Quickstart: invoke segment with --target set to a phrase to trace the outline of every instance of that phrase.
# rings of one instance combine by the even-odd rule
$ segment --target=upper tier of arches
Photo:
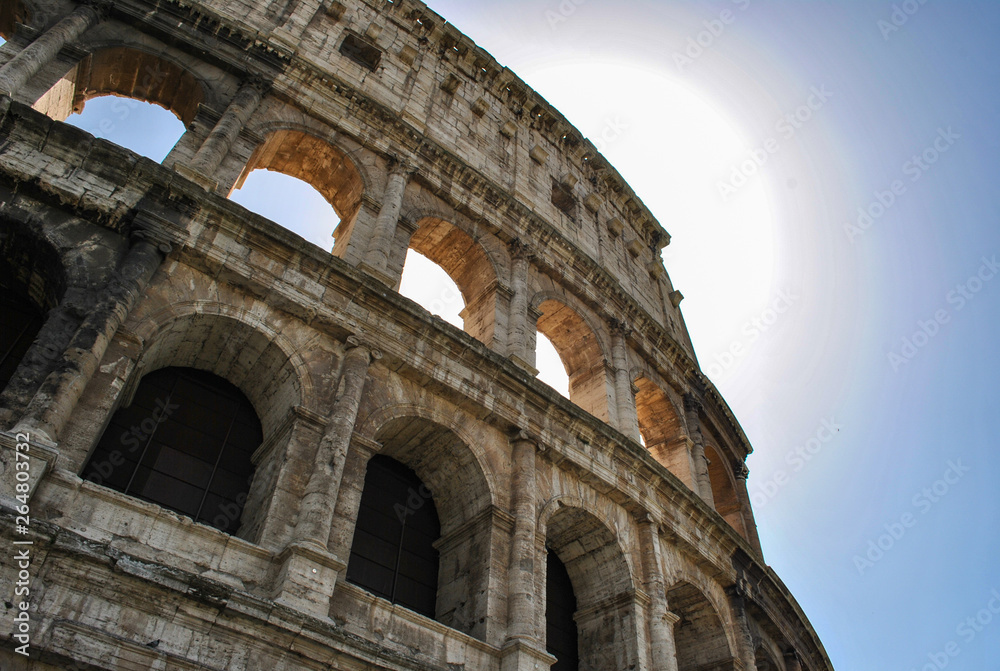
[[[232,22],[233,42],[214,50],[212,60],[201,58],[201,27],[184,35],[124,18],[122,7],[111,9],[49,61],[15,95],[57,119],[99,95],[127,96],[161,105],[184,122],[188,130],[163,162],[221,195],[230,193],[255,169],[275,170],[310,183],[322,194],[341,219],[332,253],[391,287],[397,287],[407,249],[414,249],[440,265],[457,283],[465,301],[465,332],[533,372],[536,333],[551,339],[569,376],[570,401],[646,446],[669,470],[710,502],[714,488],[727,488],[750,448],[725,406],[714,399],[702,413],[679,415],[657,400],[704,394],[670,285],[655,254],[665,238],[624,185],[608,185],[609,172],[568,126],[552,137],[561,117],[512,80],[498,92],[486,60],[470,80],[465,69],[475,49],[451,34],[430,31],[430,43],[451,46],[436,55],[427,45],[419,47],[416,79],[461,77],[461,87],[431,86],[428,118],[413,116],[413,95],[374,90],[380,85],[367,79],[348,88],[358,62],[340,51],[330,55],[328,72],[316,71],[306,80],[304,64],[285,60],[279,44],[270,58],[239,38],[239,27],[272,20],[253,12]],[[349,11],[332,22],[325,15],[317,21],[343,39],[359,33],[386,53],[371,80],[389,80],[395,60],[427,30],[421,22],[396,25],[395,52],[385,51],[372,28],[361,34]],[[57,18],[81,9],[37,0],[20,14],[39,35],[53,29]],[[468,123],[470,116],[481,120],[469,128],[474,146],[434,126],[442,119]],[[714,460],[697,451],[696,426],[703,422],[715,425]],[[436,108],[477,92],[487,104],[481,115],[459,106]],[[532,104],[527,119],[506,122],[511,95]],[[572,215],[551,200],[553,179],[560,184],[559,194],[580,200]],[[293,12],[282,27],[301,37],[316,29]],[[505,164],[528,181],[508,183],[492,170]],[[399,111],[387,115],[377,102],[379,95],[397,96]],[[381,20],[373,8],[359,2],[358,16]],[[387,9],[392,22],[405,2]],[[219,5],[219,16],[226,17],[231,8]],[[720,496],[731,505],[731,491]]]

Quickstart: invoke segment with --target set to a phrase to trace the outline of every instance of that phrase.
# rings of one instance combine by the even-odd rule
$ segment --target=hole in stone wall
[[[184,124],[171,112],[158,105],[134,99],[110,95],[89,100],[81,111],[66,118],[66,122],[98,137],[122,146],[159,163],[163,161],[185,131]]]
[[[341,45],[340,53],[360,65],[370,70],[375,71],[378,67],[381,61],[382,53],[376,46],[368,42],[359,36],[348,32]]]
[[[569,186],[557,181],[553,181],[551,201],[558,209],[571,218],[575,217],[577,207],[577,203]]]
[[[304,181],[285,174],[268,170],[253,170],[240,187],[232,192],[230,199],[256,213],[268,218],[328,252],[332,251],[334,243],[333,234],[340,221],[334,209],[318,190]]]

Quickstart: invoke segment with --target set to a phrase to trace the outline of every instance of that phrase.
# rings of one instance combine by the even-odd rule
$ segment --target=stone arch
[[[735,669],[736,659],[733,653],[722,618],[708,597],[692,583],[681,580],[667,590],[667,601],[669,609],[677,619],[674,624],[674,637],[678,671],[697,671],[701,669]]]
[[[486,637],[490,588],[491,550],[495,504],[495,484],[476,450],[452,419],[417,405],[396,404],[383,408],[367,418],[359,428],[360,432],[383,446],[377,453],[391,458],[413,470],[429,491],[439,516],[441,537],[435,544],[439,551],[438,591],[434,617],[437,621],[480,639]]]
[[[657,384],[645,375],[641,375],[633,381],[637,391],[635,399],[640,431],[646,447],[654,458],[693,490],[694,486],[694,472],[687,443],[685,426],[680,412],[668,394]]]
[[[416,230],[410,238],[409,248],[419,253],[442,268],[457,285],[464,301],[463,318],[465,331],[487,345],[493,345],[495,340],[503,341],[502,334],[498,334],[498,309],[497,303],[498,273],[495,262],[480,243],[458,226],[443,218],[432,216],[423,216],[416,220]]]
[[[784,666],[779,664],[776,659],[762,642],[755,650],[755,661],[756,671],[784,671]]]
[[[308,128],[300,124],[282,122],[267,124],[254,130],[265,138],[255,149],[230,192],[240,188],[252,171],[260,169],[275,171],[303,181],[315,188],[334,209],[341,221],[341,229],[345,231],[351,227],[361,209],[367,181],[356,160],[331,138],[313,128]]]
[[[397,429],[408,421],[424,427],[420,445],[427,442],[439,431],[448,433],[449,437],[445,444],[450,451],[446,458],[454,461],[447,467],[462,470],[464,474],[460,480],[450,480],[442,475],[432,478],[426,469],[434,465],[434,460],[425,455],[414,455],[427,463],[419,468],[406,460],[407,454],[402,459],[393,452],[380,452],[392,457],[412,468],[433,491],[435,482],[441,482],[448,486],[459,481],[470,485],[469,492],[475,494],[474,498],[452,508],[446,499],[439,507],[442,513],[442,534],[446,535],[451,530],[490,506],[501,506],[505,503],[499,500],[499,491],[496,477],[479,440],[465,429],[452,414],[417,403],[389,403],[382,406],[364,418],[360,418],[355,430],[357,434],[384,444],[386,432]],[[438,456],[444,458],[444,452],[439,452]]]
[[[541,512],[539,523],[539,534],[545,537],[547,548],[558,556],[570,577],[578,609],[574,617],[579,631],[579,669],[586,670],[617,668],[632,668],[638,658],[634,575],[629,561],[611,525],[583,506],[583,502],[566,496],[549,502]]]
[[[612,392],[608,371],[607,348],[598,336],[599,332],[581,312],[568,305],[564,298],[547,292],[536,294],[530,306],[539,314],[536,325],[537,330],[550,340],[558,353],[569,378],[570,400],[603,421],[610,421],[610,396]]]
[[[86,285],[86,278],[80,275],[79,264],[67,266],[64,254],[39,230],[1,217],[3,234],[0,238],[0,257],[3,261],[0,271],[0,286],[6,292],[12,292],[22,295],[42,310],[50,310],[60,303],[68,285]],[[71,278],[71,273],[77,277]]]
[[[232,383],[247,396],[261,420],[266,440],[276,432],[290,409],[295,406],[315,407],[314,386],[308,368],[295,343],[268,323],[264,318],[224,304],[187,302],[175,304],[149,316],[134,328],[134,332],[145,344],[130,387],[143,375],[168,365],[183,366],[208,371]]]
[[[737,532],[746,538],[746,533],[742,516],[742,504],[738,494],[737,486],[730,462],[723,456],[721,451],[710,445],[705,445],[705,452],[709,464],[709,472],[715,508]]]
[[[20,309],[43,319],[34,334],[29,334],[30,348],[15,355],[16,369],[11,371],[7,385],[0,384],[0,422],[7,424],[25,407],[42,382],[60,363],[65,350],[87,312],[92,309],[114,272],[126,247],[124,239],[117,233],[76,218],[60,218],[53,221],[36,219],[32,202],[8,193],[0,221],[0,287],[6,298],[20,302]],[[8,325],[15,326],[21,320],[13,319]]]
[[[109,45],[97,48],[73,67],[70,71],[35,103],[34,107],[56,120],[64,120],[71,114],[81,112],[87,101],[100,96],[113,95],[156,104],[173,113],[186,127],[191,125],[206,97],[206,86],[190,69],[163,53],[150,51],[138,46]]]
[[[10,382],[14,388],[10,394],[17,396],[26,381],[15,379],[15,371],[37,359],[37,364],[44,368],[47,360],[55,357],[39,356],[39,351],[29,355],[48,314],[61,303],[67,289],[67,271],[61,253],[36,230],[9,222],[5,218],[0,243],[0,304],[2,308],[2,345],[0,349],[0,392],[4,391]],[[58,354],[54,349],[45,353],[52,355]],[[9,408],[10,402],[4,402],[2,407]],[[5,401],[11,401],[5,393]]]

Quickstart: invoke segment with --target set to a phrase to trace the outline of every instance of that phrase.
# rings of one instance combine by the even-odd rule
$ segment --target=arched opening
[[[760,645],[755,652],[755,661],[756,671],[782,671],[782,667],[778,666],[774,659],[763,645]]]
[[[25,297],[8,291],[6,287],[0,285],[0,312],[2,319],[0,325],[0,389],[5,388],[40,330],[44,322],[44,313],[37,304]]]
[[[735,662],[723,627],[719,617],[709,601],[699,590],[689,583],[683,582],[677,584],[668,590],[667,597],[669,608],[678,618],[674,625],[674,636],[677,659],[678,671],[700,671],[704,669],[735,669]]]
[[[644,444],[654,458],[693,490],[694,486],[693,468],[682,421],[671,400],[659,386],[644,376],[640,376],[633,382],[638,390],[635,397],[640,431]]]
[[[54,249],[33,236],[25,234],[9,223],[3,222],[3,233],[0,237],[0,354],[0,391],[5,390],[35,341],[45,321],[48,312],[59,304],[65,291],[66,280],[62,262]],[[50,343],[54,348],[45,352],[53,356],[37,363],[42,367],[48,366],[59,348],[56,343]]]
[[[34,104],[34,108],[57,120],[69,122],[95,135],[112,141],[159,162],[163,160],[193,120],[204,97],[202,86],[190,72],[159,55],[127,47],[114,47],[101,50],[84,58]]]
[[[547,553],[546,584],[546,651],[557,659],[556,663],[550,667],[551,671],[577,671],[579,667],[578,641],[579,637],[578,629],[574,617],[577,610],[577,603],[571,580],[565,566],[550,549]]]
[[[535,365],[538,371],[537,378],[550,386],[566,398],[570,398],[570,380],[563,362],[551,340],[542,333],[536,333],[536,354]]]
[[[239,527],[254,471],[251,457],[263,440],[261,424],[250,402],[234,385],[213,374],[191,368],[167,367],[150,373],[142,378],[130,403],[115,412],[83,470],[83,478],[164,507],[233,535]]]
[[[742,517],[742,507],[731,474],[731,468],[716,449],[711,446],[705,445],[705,453],[709,463],[709,473],[715,507],[718,513],[723,516],[733,529],[745,537],[746,533]]]
[[[400,290],[403,294],[403,281],[409,286],[426,283],[418,276],[427,266],[420,257],[440,267],[458,290],[461,296],[454,296],[451,287],[445,284],[439,296],[431,299],[431,305],[420,303],[433,313],[448,317],[434,309],[434,305],[447,302],[447,306],[456,306],[460,297],[462,306],[458,315],[462,319],[461,326],[466,332],[487,345],[493,345],[497,327],[497,276],[493,265],[480,244],[461,229],[440,218],[427,217],[418,221],[418,227],[411,237]]]
[[[277,223],[327,252],[332,252],[334,244],[333,234],[340,221],[330,203],[310,184],[302,180],[288,175],[267,170],[256,170],[247,176],[238,189],[231,193],[230,200]]]
[[[233,318],[213,313],[196,313],[183,316],[163,325],[154,333],[142,334],[151,344],[140,360],[138,368],[144,372],[168,366],[197,368],[223,377],[242,391],[256,408],[266,438],[272,438],[286,418],[290,408],[303,403],[302,382],[286,351],[279,344],[277,334],[263,332]]]
[[[541,314],[537,322],[537,331],[548,338],[558,354],[568,377],[569,397],[578,406],[604,421],[609,421],[609,396],[611,389],[604,354],[594,332],[578,313],[565,304],[553,299],[546,299],[537,307]]]
[[[113,96],[93,98],[79,113],[74,113],[64,120],[68,123],[86,131],[97,137],[107,140],[159,163],[165,159],[184,132],[184,126],[173,114],[157,105],[138,100]]]
[[[292,423],[287,421],[292,408],[309,404],[312,386],[305,366],[286,336],[270,329],[267,314],[254,314],[255,324],[251,325],[229,315],[229,307],[210,304],[199,305],[197,310],[187,303],[175,303],[169,320],[160,312],[161,319],[139,317],[134,334],[148,345],[135,365],[135,371],[117,396],[121,405],[126,405],[147,372],[169,367],[192,368],[219,376],[239,389],[252,405],[261,425],[266,450],[257,450],[253,455],[254,478],[248,493],[238,536],[252,542],[258,541],[267,521],[276,517],[270,513],[282,501],[279,489]],[[82,466],[89,455],[76,452],[75,448],[63,453],[67,461]],[[100,412],[89,424],[104,419]],[[98,436],[94,435],[92,444],[96,444]]]
[[[571,615],[577,629],[578,640],[576,666],[571,655],[558,658],[569,669],[577,668],[587,671],[630,668],[636,663],[637,651],[635,647],[637,615],[630,570],[613,532],[592,514],[580,508],[566,506],[558,509],[547,521],[546,546],[564,568],[569,584],[568,589],[575,599],[576,611]],[[562,603],[552,612],[546,603],[548,633],[548,614],[559,615],[563,628],[570,626],[564,614],[568,599],[567,586],[563,583],[560,594]],[[556,629],[557,641],[546,641],[547,650],[553,645],[565,648],[569,639]],[[547,595],[550,581],[555,580],[554,586],[559,584],[562,576],[558,574],[553,578],[546,574]]]
[[[465,303],[459,287],[443,268],[415,250],[410,249],[407,253],[399,289],[400,294],[412,300],[430,312],[460,329],[464,329],[465,325],[462,315],[465,310]]]
[[[268,217],[290,230],[336,254],[345,242],[361,207],[364,184],[358,169],[346,154],[328,141],[298,130],[282,129],[270,133],[265,141],[256,149],[230,193],[230,198],[256,212]],[[302,199],[298,204],[288,200],[291,193]],[[312,189],[292,185],[292,180],[298,180]],[[324,208],[316,197],[316,193],[328,206]],[[263,171],[281,174],[281,178]],[[338,238],[333,241],[334,231]]]
[[[399,463],[413,476],[395,489],[398,495],[406,494],[405,502],[394,501],[391,514],[396,521],[401,513],[410,525],[410,511],[422,511],[432,502],[439,524],[439,534],[433,539],[439,552],[434,599],[423,597],[421,612],[443,624],[483,640],[496,615],[489,613],[490,574],[493,521],[490,514],[492,499],[491,489],[474,451],[451,429],[425,418],[410,416],[400,416],[388,421],[375,434],[375,440],[384,445],[379,455]],[[424,537],[432,535],[429,523],[423,522]],[[412,571],[426,577],[431,573],[426,567]],[[388,490],[374,490],[377,496],[389,497]],[[381,463],[373,457],[368,468]],[[359,512],[355,529],[362,524]]]
[[[347,580],[378,596],[432,618],[435,614],[438,576],[438,552],[434,545],[440,536],[440,524],[432,495],[416,473],[392,458],[377,454],[369,461],[346,574]]]

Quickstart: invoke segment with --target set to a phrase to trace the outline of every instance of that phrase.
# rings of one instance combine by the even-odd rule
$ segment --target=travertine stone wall
[[[421,2],[346,1],[76,3],[35,0],[0,10],[0,82],[13,82],[0,101],[0,245],[5,264],[4,287],[45,312],[44,326],[0,397],[1,534],[11,534],[16,433],[31,433],[32,661],[0,649],[0,663],[18,668],[351,669],[539,669],[554,662],[545,651],[545,553],[553,550],[567,567],[579,605],[581,669],[831,669],[821,643],[788,591],[762,561],[746,485],[747,440],[727,406],[698,368],[672,286],[658,255],[670,238],[617,173],[555,109]],[[79,477],[111,414],[129,401],[143,375],[168,365],[208,370],[236,385],[252,403],[265,432],[238,532],[232,536]],[[412,468],[432,492],[441,520],[439,583],[433,620],[376,597],[344,580],[368,459],[385,453]],[[226,199],[254,168],[282,171],[315,185],[341,217],[332,256]],[[94,97],[110,93],[160,103],[185,122],[186,132],[161,166],[60,121]],[[428,255],[456,280],[465,302],[463,332],[396,293],[407,249]],[[571,376],[568,401],[534,378],[536,333],[552,339]],[[12,604],[14,568],[2,563],[0,591]]]

